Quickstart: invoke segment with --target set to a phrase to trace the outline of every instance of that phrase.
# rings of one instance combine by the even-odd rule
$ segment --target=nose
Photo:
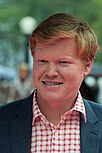
[[[49,63],[48,67],[47,68],[46,75],[50,77],[53,77],[58,76],[59,72],[58,71],[57,65],[54,63]]]

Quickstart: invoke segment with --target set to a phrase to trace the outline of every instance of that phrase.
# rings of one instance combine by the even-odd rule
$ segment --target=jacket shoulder
[[[102,116],[101,118],[102,114],[102,104],[97,103],[87,100],[84,99],[84,102],[86,110],[87,112],[87,110],[90,111],[92,110],[99,120],[102,122]]]
[[[29,106],[29,108],[33,106],[32,105],[33,94],[31,94],[31,95],[25,98],[15,101],[11,102],[7,104],[1,105],[0,108],[0,121],[4,119],[7,119],[5,120],[10,119],[11,119],[13,115],[13,114],[17,114],[15,113],[19,111],[20,112],[24,111],[22,112],[26,112],[28,108]]]

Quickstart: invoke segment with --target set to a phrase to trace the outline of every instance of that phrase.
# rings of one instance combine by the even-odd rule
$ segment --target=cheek
[[[76,82],[75,83],[75,84],[81,82],[83,79],[84,73],[80,68],[76,69],[78,68],[66,68],[68,69],[63,69],[61,72],[62,75],[65,79],[67,81],[70,83]]]
[[[35,64],[33,64],[33,74],[32,72],[33,80],[34,84],[36,84],[36,81],[38,77],[37,77],[39,73],[38,74],[38,70]]]
[[[60,74],[67,79],[72,78],[74,77],[76,73],[74,69],[69,67],[70,68],[67,68],[59,69]]]
[[[33,69],[33,81],[36,82],[43,76],[44,70],[39,66],[35,66],[34,64]]]
[[[36,88],[38,86],[39,74],[37,71],[38,70],[33,70],[32,76],[33,78],[33,83],[35,86]]]

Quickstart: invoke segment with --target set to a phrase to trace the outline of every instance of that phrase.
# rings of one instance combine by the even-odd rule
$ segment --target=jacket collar
[[[89,101],[84,100],[84,102],[86,113],[86,122],[85,122],[83,117],[81,114],[81,153],[99,153],[99,147],[100,143],[98,142],[102,141],[100,139],[100,134],[101,136],[99,128],[100,126],[98,119],[89,103],[87,102]]]

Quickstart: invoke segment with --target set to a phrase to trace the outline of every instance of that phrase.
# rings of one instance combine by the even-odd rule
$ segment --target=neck
[[[46,117],[48,121],[55,125],[55,126],[58,125],[59,121],[60,123],[61,117],[64,113],[72,108],[74,104],[75,100],[74,101],[66,102],[58,102],[60,101],[56,102],[52,102],[48,101],[50,102],[42,101],[41,102],[41,98],[40,100],[36,100],[38,101],[38,105],[40,109],[40,110],[45,117]]]

